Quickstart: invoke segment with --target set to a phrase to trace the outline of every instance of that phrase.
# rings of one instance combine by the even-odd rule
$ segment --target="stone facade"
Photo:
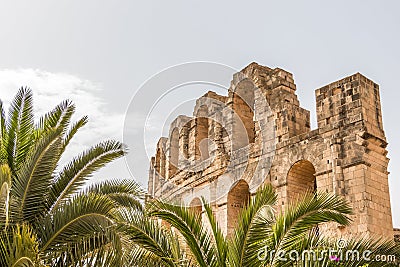
[[[192,117],[180,116],[172,122],[168,139],[163,137],[159,140],[155,157],[151,159],[148,190],[151,197],[172,199],[183,202],[201,213],[200,197],[204,197],[209,201],[220,224],[226,234],[230,234],[236,223],[238,213],[262,183],[272,183],[278,195],[278,210],[308,191],[329,192],[343,196],[352,204],[354,211],[352,226],[344,228],[333,225],[325,225],[322,230],[334,235],[369,234],[393,237],[393,231],[388,183],[388,172],[387,143],[382,122],[379,86],[359,73],[350,76],[315,90],[318,128],[310,130],[310,112],[300,106],[292,74],[279,68],[272,69],[252,63],[234,76],[227,96],[222,96],[209,92],[197,100]]]

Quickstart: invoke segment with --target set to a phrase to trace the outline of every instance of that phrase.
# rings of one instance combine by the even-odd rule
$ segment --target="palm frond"
[[[1,165],[0,168],[0,226],[4,225],[4,229],[6,229],[8,225],[9,219],[10,194],[11,184],[11,171],[8,166],[9,165]]]
[[[181,233],[185,240],[187,245],[196,261],[199,266],[216,266],[217,262],[216,251],[212,243],[212,238],[206,229],[202,224],[200,216],[195,214],[188,208],[159,201],[153,201],[149,214],[167,222]]]
[[[28,267],[35,266],[38,261],[39,254],[38,253],[38,241],[36,237],[31,228],[27,225],[23,224],[24,225],[17,225],[13,226],[11,230],[2,234],[0,245],[1,257],[2,266],[30,266]]]
[[[20,258],[15,262],[11,265],[9,266],[14,267],[35,267],[35,264],[34,263],[30,258],[26,257],[22,257]]]
[[[7,159],[8,159],[7,155],[6,144],[6,138],[7,134],[6,129],[6,119],[3,104],[3,103],[0,99],[0,164],[4,164],[7,163]]]
[[[214,243],[217,251],[218,265],[216,266],[222,266],[220,267],[226,266],[227,262],[226,263],[228,249],[228,245],[223,233],[219,226],[215,216],[214,215],[211,207],[206,201],[203,197],[202,201],[209,224],[210,224],[214,240]]]
[[[127,259],[127,266],[139,266],[144,267],[165,266],[172,266],[170,265],[163,264],[163,263],[161,259],[151,252],[147,250],[142,248],[136,244],[132,243],[131,247],[124,257]]]
[[[53,179],[52,175],[56,167],[58,161],[60,157],[61,139],[59,131],[52,131],[52,132],[42,137],[37,143],[31,153],[26,159],[20,170],[17,172],[13,182],[13,190],[11,191],[14,201],[12,210],[14,215],[17,216],[13,219],[32,222],[36,217],[40,216],[46,207],[46,201],[45,201],[49,187]]]
[[[96,183],[93,184],[84,189],[84,193],[93,193],[106,196],[110,198],[123,207],[134,207],[138,209],[142,209],[142,201],[144,197],[144,192],[139,185],[134,180],[130,179],[131,180],[125,179],[123,180],[115,179],[112,180],[108,180]]]
[[[9,113],[6,130],[7,131],[7,135],[5,139],[8,158],[8,164],[13,172],[14,173],[18,170],[20,166],[24,161],[28,153],[29,153],[32,142],[34,126],[33,105],[33,100],[32,91],[26,87],[20,89],[11,103]]]
[[[41,221],[42,227],[40,227],[40,236],[42,243],[40,249],[41,252],[48,253],[55,251],[62,251],[64,245],[80,241],[82,237],[88,237],[95,236],[99,233],[102,233],[113,224],[115,203],[105,196],[101,196],[94,194],[80,194],[67,201]]]
[[[60,128],[63,133],[66,131],[70,123],[71,118],[75,111],[75,105],[69,100],[64,100],[59,104],[52,110],[40,118],[38,123],[36,127],[37,138],[39,138],[42,133],[55,128]]]
[[[351,220],[350,221],[349,215],[353,213],[350,206],[346,200],[340,197],[326,193],[310,194],[304,194],[304,197],[297,202],[290,203],[283,213],[278,216],[276,222],[272,227],[273,235],[269,247],[276,250],[289,251],[294,247],[298,247],[313,227],[320,223],[333,222],[343,225],[349,225]],[[276,256],[271,259],[271,264],[276,264]]]
[[[6,183],[10,185],[11,187],[11,171],[8,165],[7,164],[3,164],[1,165],[0,166],[0,184]]]
[[[63,142],[63,150],[65,150],[68,145],[79,129],[86,125],[88,121],[88,117],[86,115],[79,120],[73,124],[71,128],[65,133],[65,136]]]
[[[49,200],[51,204],[51,210],[58,208],[60,204],[66,200],[72,195],[78,192],[89,178],[91,177],[93,173],[103,167],[108,163],[124,155],[126,151],[125,147],[119,142],[110,140],[99,144],[82,153],[81,155],[75,158],[62,169],[56,178],[55,183],[51,186]]]
[[[154,263],[158,263],[160,264],[155,266],[182,266],[181,264],[183,260],[179,246],[178,238],[169,230],[162,227],[158,221],[150,218],[137,209],[127,208],[118,209],[118,230],[124,233],[137,248],[129,253],[131,262],[137,264],[141,262],[147,264]]]
[[[56,261],[66,266],[86,266],[84,267],[93,266],[122,266],[124,261],[120,234],[116,231],[114,227],[109,227],[93,236],[83,237],[78,241],[69,243],[65,243],[61,249],[56,251],[53,251],[46,256],[50,259],[48,264],[54,263]]]

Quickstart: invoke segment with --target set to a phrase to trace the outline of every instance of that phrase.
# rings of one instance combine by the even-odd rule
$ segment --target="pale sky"
[[[400,69],[400,5],[398,1],[198,1],[111,1],[87,0],[27,1],[1,1],[0,9],[0,98],[7,103],[20,86],[29,86],[33,88],[38,113],[48,110],[67,96],[76,102],[78,115],[89,114],[91,122],[70,150],[71,154],[100,140],[108,138],[122,139],[123,120],[130,100],[138,88],[153,75],[170,66],[193,61],[207,61],[221,63],[239,70],[253,61],[271,67],[280,67],[293,73],[297,87],[297,94],[303,107],[311,111],[312,128],[316,127],[314,90],[340,78],[359,72],[380,84],[384,127],[389,144],[390,172],[389,179],[394,225],[400,228],[400,140],[397,134],[400,130],[397,108],[400,95],[397,73]],[[119,160],[97,175],[96,179],[120,177],[130,177],[124,160]],[[135,179],[146,185],[148,162],[139,162],[143,167]],[[197,88],[193,95],[200,96],[210,89],[209,85],[203,89]],[[129,144],[131,153],[135,153],[135,144]],[[160,114],[160,121],[166,121],[165,114]],[[155,138],[148,141],[150,145],[156,142]],[[137,125],[139,131],[144,125]]]

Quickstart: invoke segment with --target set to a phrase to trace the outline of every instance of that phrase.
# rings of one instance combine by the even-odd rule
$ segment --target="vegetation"
[[[368,259],[374,259],[376,255],[393,255],[398,259],[400,255],[400,247],[393,242],[379,239],[350,239],[344,245],[334,239],[324,237],[318,234],[317,225],[325,223],[335,223],[345,226],[351,223],[349,216],[351,212],[350,206],[342,198],[328,194],[307,194],[296,202],[292,203],[283,211],[277,213],[274,209],[277,197],[271,185],[260,188],[247,207],[243,209],[234,235],[227,238],[223,235],[208,204],[203,203],[207,224],[211,227],[204,226],[198,214],[193,213],[190,209],[155,200],[149,207],[149,216],[162,219],[175,229],[185,242],[187,254],[182,259],[180,253],[174,259],[173,254],[166,251],[160,251],[152,247],[155,258],[162,263],[158,266],[321,266],[397,266],[390,262],[374,262]],[[346,251],[363,253],[368,250],[367,257],[352,257],[353,254],[346,256]],[[132,241],[139,244],[148,242],[140,237]],[[171,255],[166,259],[163,255]],[[327,251],[333,251],[331,256]],[[315,251],[315,258],[311,253]],[[155,265],[149,264],[144,266]]]
[[[143,205],[143,192],[136,183],[130,180],[113,180],[87,185],[87,181],[98,170],[110,162],[124,155],[127,151],[122,144],[113,140],[100,143],[81,153],[64,166],[60,166],[62,156],[75,135],[87,122],[87,116],[71,124],[75,106],[69,101],[64,101],[36,122],[33,115],[32,92],[23,87],[13,100],[7,118],[0,101],[0,266],[202,266],[233,266],[385,266],[386,263],[352,259],[345,261],[339,250],[371,251],[370,259],[377,255],[394,255],[400,259],[399,246],[392,241],[365,239],[354,239],[339,247],[337,241],[320,235],[317,226],[326,223],[334,223],[345,226],[350,224],[351,209],[348,203],[339,197],[328,194],[307,194],[296,202],[289,204],[282,213],[275,210],[277,197],[271,185],[261,188],[241,212],[235,234],[228,237],[224,235],[213,214],[211,206],[203,200],[203,215],[196,214],[192,209],[159,200],[152,200]],[[296,251],[300,255],[310,250],[315,252],[321,261],[311,257],[292,259],[289,254],[284,261],[280,252]],[[323,255],[327,248],[339,249],[334,258]]]
[[[128,180],[111,180],[85,187],[85,182],[98,170],[110,162],[124,155],[127,151],[121,143],[111,140],[100,143],[81,153],[64,166],[59,166],[61,157],[75,135],[87,122],[87,116],[74,123],[70,121],[76,107],[68,100],[61,103],[35,123],[34,118],[32,92],[26,88],[21,88],[11,104],[7,119],[2,105],[0,101],[0,168],[1,202],[0,226],[1,230],[0,266],[74,266],[92,261],[96,266],[100,266],[98,262],[107,259],[110,263],[120,261],[122,237],[118,232],[114,230],[119,208],[126,207],[140,208],[142,192],[135,182]]]

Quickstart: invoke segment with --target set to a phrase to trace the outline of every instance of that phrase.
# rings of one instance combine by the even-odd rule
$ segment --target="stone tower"
[[[151,159],[149,175],[149,193],[150,197],[175,198],[191,206],[202,213],[199,196],[205,196],[211,203],[215,214],[225,233],[230,234],[235,225],[238,213],[262,183],[271,183],[277,191],[279,208],[283,207],[307,191],[328,192],[345,197],[354,208],[353,224],[345,229],[334,225],[326,225],[323,230],[336,235],[357,234],[375,234],[393,238],[393,231],[388,184],[387,140],[383,129],[379,88],[377,84],[358,73],[315,90],[318,128],[310,130],[310,112],[302,108],[295,93],[296,89],[292,74],[279,68],[273,69],[253,63],[234,76],[227,96],[222,96],[209,92],[197,100],[193,117],[179,116],[171,125],[168,138],[161,138],[157,146],[156,156]]]

